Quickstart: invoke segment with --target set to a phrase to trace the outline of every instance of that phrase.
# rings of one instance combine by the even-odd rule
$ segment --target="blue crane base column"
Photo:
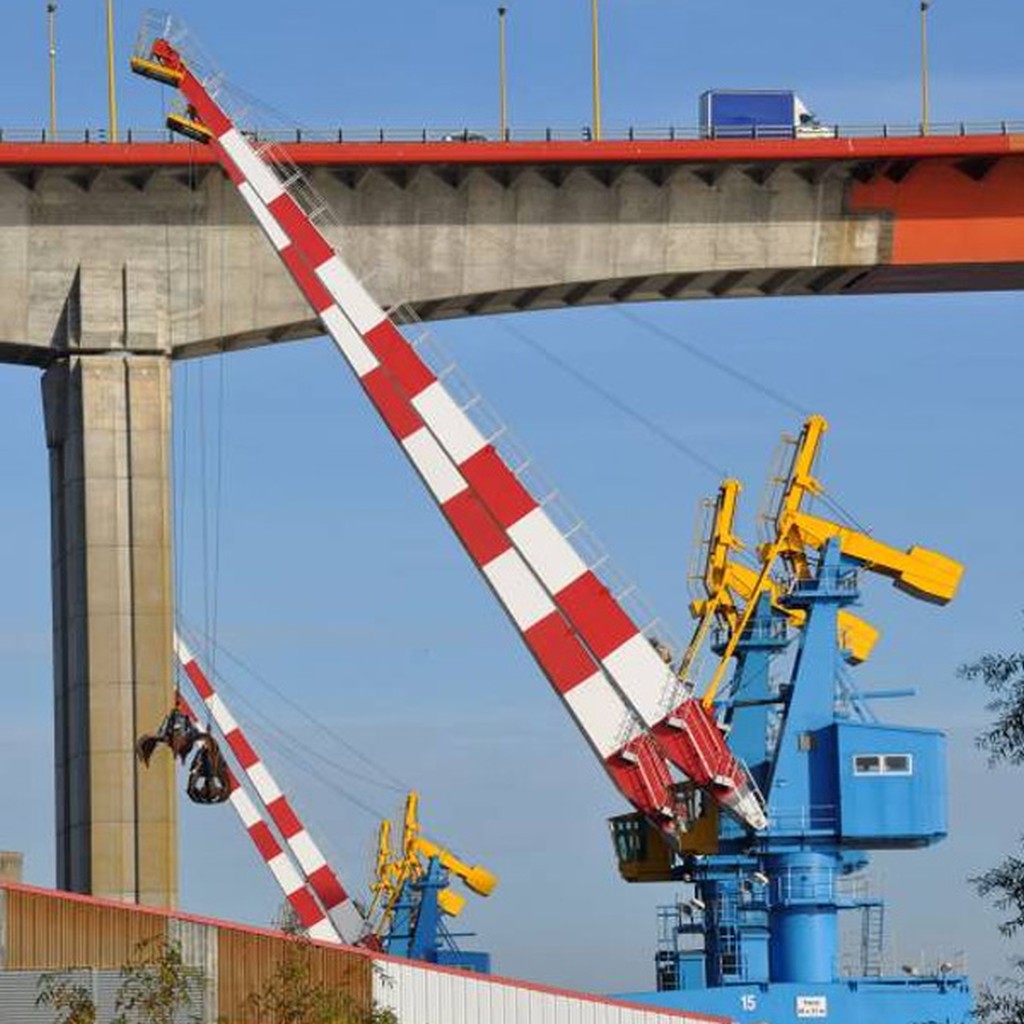
[[[836,903],[835,882],[839,865],[836,854],[801,852],[767,858],[768,873],[772,880],[769,919],[772,939],[769,957],[770,980],[774,982],[831,982],[838,977],[838,910]]]

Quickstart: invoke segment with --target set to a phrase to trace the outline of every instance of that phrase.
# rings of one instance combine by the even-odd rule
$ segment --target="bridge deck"
[[[889,137],[711,140],[515,141],[305,142],[282,145],[294,161],[307,166],[434,164],[637,163],[717,163],[780,162],[949,159],[994,159],[1024,152],[1024,134],[993,134],[979,135],[934,135],[918,137]],[[201,145],[183,142],[5,142],[0,144],[0,167],[83,167],[180,166],[215,163],[213,154]]]

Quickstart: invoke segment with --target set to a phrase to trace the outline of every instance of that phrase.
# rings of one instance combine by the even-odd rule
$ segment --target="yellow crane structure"
[[[866,533],[804,511],[802,505],[807,498],[824,494],[825,488],[812,473],[822,437],[829,425],[821,415],[813,415],[807,419],[796,445],[790,471],[775,512],[775,541],[768,545],[768,553],[775,547],[796,578],[807,578],[809,572],[805,555],[808,550],[820,550],[828,540],[838,537],[842,556],[863,568],[890,578],[898,588],[919,599],[944,605],[954,597],[963,573],[963,566],[947,556],[915,545],[904,551],[876,540]]]
[[[759,547],[760,571],[748,590],[746,605],[733,628],[701,702],[711,708],[737,646],[752,617],[760,595],[770,591],[775,582],[772,575],[779,560],[785,565],[791,586],[812,577],[811,561],[830,540],[838,539],[842,557],[857,567],[891,578],[897,587],[915,598],[944,605],[954,597],[963,573],[963,565],[945,555],[916,545],[905,550],[880,542],[864,531],[805,511],[804,504],[810,498],[824,496],[825,488],[812,471],[828,424],[822,415],[810,415],[795,442],[787,473],[777,479],[778,497],[771,501],[767,518],[772,522],[774,536]],[[719,546],[727,555],[738,543],[730,531],[738,490],[734,487],[723,511],[725,527]],[[703,630],[705,636],[709,627],[699,621],[691,649]],[[868,635],[861,630],[859,641],[853,640],[862,644]]]
[[[757,588],[758,570],[735,558],[734,554],[746,550],[746,545],[734,534],[734,522],[741,485],[737,479],[727,479],[722,484],[712,505],[709,527],[702,545],[705,554],[699,578],[706,597],[695,599],[690,606],[691,615],[701,623],[720,617],[723,626],[731,633],[735,631],[745,606],[749,603]],[[869,657],[878,639],[878,629],[859,617],[844,610],[839,615],[840,648],[847,652],[848,660],[860,664]],[[768,575],[764,584],[774,608],[784,614],[791,626],[801,628],[806,620],[806,613],[801,609],[783,605],[785,586],[773,577]]]
[[[764,518],[769,525],[769,538],[757,548],[757,567],[739,559],[747,549],[734,527],[742,484],[732,477],[723,481],[714,499],[707,502],[690,579],[698,584],[700,594],[689,605],[696,624],[677,671],[681,679],[694,686],[713,630],[728,640],[716,646],[714,666],[702,700],[710,708],[762,595],[767,594],[773,608],[792,627],[803,628],[808,612],[786,599],[805,580],[813,581],[825,547],[838,538],[841,557],[853,566],[885,576],[907,594],[930,602],[944,604],[954,597],[964,570],[959,563],[937,552],[917,546],[902,550],[878,541],[863,530],[805,511],[810,498],[824,497],[826,490],[813,471],[828,422],[817,414],[805,421],[798,437],[782,439],[793,450],[775,477]],[[720,841],[716,806],[704,800],[674,848],[641,815],[627,814],[610,819],[621,875],[628,881],[662,881],[678,877],[674,868],[676,854],[703,856],[716,853]],[[873,625],[841,608],[836,615],[837,644],[852,664],[868,659],[880,635]]]
[[[392,826],[389,820],[382,821],[378,831],[375,879],[371,886],[372,900],[368,915],[371,929],[388,951],[398,942],[429,945],[436,943],[436,935],[417,935],[421,931],[435,932],[432,910],[425,905],[424,894],[430,893],[438,912],[445,917],[457,917],[465,907],[466,898],[450,887],[450,878],[456,877],[471,891],[483,897],[491,896],[499,880],[488,868],[464,861],[447,848],[424,835],[419,819],[419,793],[413,790],[408,794],[405,804],[401,846],[397,851],[392,848]],[[410,899],[417,890],[421,895],[418,901]]]

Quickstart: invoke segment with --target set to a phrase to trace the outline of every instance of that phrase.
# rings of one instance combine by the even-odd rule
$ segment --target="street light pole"
[[[506,46],[506,21],[507,7],[499,6],[497,10],[499,19],[499,109],[500,137],[501,141],[507,141],[509,136],[508,114],[507,79]]]
[[[922,134],[928,134],[930,123],[929,73],[928,62],[927,13],[931,5],[930,0],[920,0],[920,36],[921,58],[921,126]]]
[[[106,0],[107,43],[109,128],[108,137],[110,142],[118,142],[118,126],[115,69],[114,24],[114,15],[113,0]]]
[[[594,140],[600,140],[602,136],[601,114],[599,34],[599,23],[598,0],[591,0],[592,16],[592,81],[593,103],[593,136]]]
[[[57,8],[57,3],[52,1],[47,3],[49,51],[49,104],[50,112],[49,123],[51,140],[55,140],[57,131],[56,84],[56,43],[55,20]]]

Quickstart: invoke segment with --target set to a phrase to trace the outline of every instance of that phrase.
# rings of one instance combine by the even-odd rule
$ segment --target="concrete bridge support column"
[[[166,354],[129,352],[116,344],[102,354],[76,354],[73,348],[43,374],[43,395],[51,477],[56,755],[57,881],[59,888],[132,902],[173,907],[177,897],[177,844],[174,775],[171,759],[161,750],[148,770],[137,763],[132,750],[138,734],[153,730],[172,704],[172,584],[170,474],[170,359]]]

